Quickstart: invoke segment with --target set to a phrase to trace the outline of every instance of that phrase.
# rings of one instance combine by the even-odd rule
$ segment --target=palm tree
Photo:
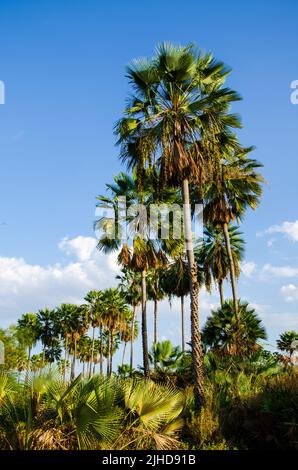
[[[68,351],[71,351],[72,355],[71,369],[70,380],[73,381],[75,377],[75,367],[77,356],[77,344],[81,336],[85,334],[89,327],[89,321],[88,314],[86,314],[86,310],[85,306],[80,306],[73,304],[62,304],[57,312],[60,317],[61,321],[62,333],[65,339],[65,365],[68,357]],[[65,378],[66,370],[65,369],[64,378],[65,382]]]
[[[18,320],[17,329],[18,338],[21,344],[22,344],[28,348],[28,359],[26,373],[26,383],[30,382],[29,381],[31,354],[32,348],[36,343],[38,339],[39,329],[38,319],[36,314],[32,313],[27,313],[22,315],[20,319]]]
[[[107,376],[111,375],[112,371],[112,362],[113,352],[115,344],[116,335],[120,333],[125,327],[126,323],[126,319],[128,315],[129,310],[120,292],[117,288],[111,288],[109,289],[105,289],[102,294],[102,299],[103,319],[105,324],[107,328],[106,332],[108,337],[107,340],[108,342],[107,347]]]
[[[144,214],[143,208],[149,208],[151,203],[155,201],[156,190],[152,173],[148,172],[142,177],[142,188],[138,189],[137,178],[135,174],[131,177],[123,173],[114,178],[114,184],[107,184],[107,188],[112,194],[113,198],[108,198],[104,196],[99,196],[97,206],[113,209],[115,216],[113,220],[103,217],[96,221],[95,225],[97,229],[102,231],[103,233],[98,242],[98,249],[108,252],[112,250],[120,249],[118,260],[119,264],[125,268],[140,273],[141,281],[142,330],[143,365],[145,377],[149,377],[148,339],[147,328],[147,275],[149,270],[157,268],[164,264],[165,257],[162,251],[161,243],[156,243],[152,240],[149,232],[148,213]],[[126,225],[127,230],[129,233],[128,238],[132,235],[132,248],[129,247],[127,241],[123,242],[121,230],[119,227],[119,222]],[[121,216],[118,204],[124,196],[126,199],[126,207],[124,216]],[[129,208],[139,209],[138,213],[130,214]],[[167,197],[169,200],[169,193],[164,193],[163,198]],[[116,221],[116,230],[114,230],[115,219]]]
[[[155,343],[153,345],[152,350],[150,354],[150,359],[153,363],[159,367],[164,370],[168,368],[172,369],[178,367],[178,362],[182,354],[179,346],[175,347],[172,344],[170,340],[164,340],[166,341]]]
[[[127,310],[124,314],[124,321],[123,325],[119,334],[120,338],[120,339],[124,344],[123,348],[122,361],[122,366],[124,363],[126,348],[127,344],[130,342],[131,344],[137,339],[138,335],[138,323],[132,319],[134,315],[133,311]],[[131,368],[132,370],[132,366],[131,364]]]
[[[64,369],[63,373],[64,379],[64,385],[66,382],[66,365],[68,362],[70,345],[70,341],[72,336],[71,325],[71,318],[74,307],[73,304],[62,304],[57,310],[56,314],[56,318],[60,320],[61,329],[60,333],[64,340],[64,348],[65,352],[64,363]]]
[[[200,145],[205,135],[216,130],[229,135],[229,127],[239,125],[234,116],[227,115],[229,103],[240,98],[235,93],[222,87],[227,71],[222,63],[215,62],[211,55],[197,54],[192,46],[176,47],[169,44],[161,44],[153,60],[147,61],[141,60],[133,62],[128,68],[128,76],[134,88],[134,93],[131,105],[126,111],[126,116],[118,124],[119,141],[122,145],[122,159],[128,161],[129,165],[138,167],[140,178],[142,177],[141,167],[152,164],[152,156],[160,171],[160,188],[166,184],[172,187],[180,187],[182,192],[184,215],[184,234],[189,273],[191,298],[191,336],[194,378],[194,387],[197,410],[201,407],[204,397],[204,382],[203,359],[199,324],[198,299],[199,289],[197,269],[192,242],[191,213],[189,190],[189,184],[195,185],[202,184],[204,177],[204,163]],[[142,141],[141,153],[132,155],[128,150],[135,142]]]
[[[283,333],[282,333],[277,341],[277,347],[282,351],[289,353],[290,359],[292,362],[292,356],[294,352],[298,350],[298,333],[294,331],[287,331]]]
[[[162,285],[163,289],[168,295],[170,299],[174,296],[180,298],[181,308],[181,340],[182,352],[185,352],[185,297],[189,294],[190,290],[189,277],[189,273],[188,269],[187,262],[184,257],[180,255],[170,264],[168,268],[164,273],[161,280]]]
[[[148,273],[148,299],[153,301],[154,305],[154,337],[153,342],[157,344],[158,338],[158,302],[162,300],[165,296],[165,293],[162,287],[161,282],[161,277],[162,273],[167,265],[166,260],[163,267],[160,262],[160,268],[153,270]]]
[[[254,309],[250,307],[247,302],[238,302],[238,308],[240,319],[240,325],[237,321],[234,309],[233,300],[224,302],[223,307],[211,312],[211,316],[208,317],[202,332],[204,342],[206,345],[224,355],[238,355],[243,356],[248,355],[260,347],[257,342],[260,339],[267,339],[266,332],[261,320],[258,317]]]
[[[94,357],[94,351],[91,349],[94,348],[94,339],[92,339],[88,336],[85,335],[81,337],[80,338],[77,344],[78,355],[79,359],[83,364],[83,368],[82,373],[84,378],[85,376],[85,365],[86,363],[92,366],[92,362]],[[88,375],[90,376],[90,368],[92,367],[89,367]]]
[[[51,363],[58,357],[61,351],[59,341],[59,334],[61,329],[61,325],[57,320],[56,310],[51,310],[47,308],[39,310],[37,314],[38,322],[39,327],[38,338],[41,342],[43,346],[43,354],[42,354],[44,362],[46,357]]]
[[[261,175],[257,171],[262,165],[255,160],[247,157],[247,155],[253,148],[247,148],[225,155],[224,153],[219,156],[220,160],[216,170],[216,174],[206,184],[203,191],[205,204],[204,209],[204,218],[207,223],[219,226],[223,231],[230,268],[230,274],[234,306],[237,321],[240,321],[238,313],[238,305],[236,281],[236,273],[234,260],[229,231],[229,225],[234,219],[241,220],[248,206],[253,209],[257,208],[262,191],[261,183],[264,181]]]
[[[91,351],[91,355],[89,363],[89,378],[92,374],[92,369],[94,350],[95,333],[95,329],[100,326],[101,300],[102,302],[102,292],[98,290],[90,290],[84,299],[87,303],[86,309],[89,317],[92,328],[92,336]]]
[[[122,293],[125,297],[127,304],[131,306],[133,310],[133,314],[131,320],[130,333],[131,331],[130,344],[130,375],[132,375],[133,367],[133,363],[134,349],[133,344],[138,335],[138,331],[135,331],[136,323],[136,311],[141,301],[141,281],[139,273],[123,267],[122,271],[122,275],[116,277],[119,281],[119,288]]]
[[[230,264],[228,256],[223,232],[220,228],[209,225],[204,230],[204,239],[200,240],[195,252],[198,263],[203,269],[205,277],[205,283],[208,290],[211,288],[212,279],[218,285],[220,296],[221,308],[224,304],[223,281],[228,277],[230,270]],[[240,262],[243,258],[245,241],[241,237],[241,233],[238,226],[229,226],[228,229],[230,242],[236,279],[240,274]]]

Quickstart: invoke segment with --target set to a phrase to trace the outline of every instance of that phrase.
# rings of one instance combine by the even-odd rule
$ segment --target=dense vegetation
[[[238,298],[237,280],[240,275],[245,243],[239,225],[248,208],[256,209],[260,200],[264,180],[259,171],[262,165],[250,156],[254,148],[242,146],[234,130],[241,127],[239,117],[230,111],[231,104],[241,98],[224,84],[230,71],[210,55],[197,52],[193,46],[179,47],[162,43],[152,59],[135,61],[126,69],[132,88],[127,107],[115,127],[121,158],[129,173],[122,172],[107,185],[107,193],[96,198],[98,207],[112,209],[114,217],[99,217],[94,226],[99,235],[98,249],[105,252],[116,251],[121,269],[117,287],[89,292],[81,305],[63,304],[54,309],[45,308],[35,313],[22,314],[16,326],[0,331],[0,339],[5,347],[5,361],[0,367],[0,448],[6,449],[209,449],[298,448],[298,421],[297,406],[298,376],[294,361],[298,343],[298,333],[291,331],[282,333],[276,345],[283,354],[265,351],[262,341],[267,338],[265,327],[252,307]],[[181,304],[181,347],[175,347],[168,341],[159,342],[159,301],[179,297]],[[199,292],[203,287],[210,291],[218,289],[220,307],[211,312],[202,329],[199,320]],[[197,204],[203,204],[204,238],[194,240],[192,222]],[[148,215],[153,205],[183,208],[182,214],[171,212],[170,217],[161,210],[152,231]],[[147,300],[154,304],[154,341],[150,349],[148,344],[147,317]],[[134,342],[140,332],[142,340],[143,364],[136,368],[134,357]],[[189,343],[185,337],[186,297],[190,299],[191,338]],[[123,348],[122,363],[116,368],[112,360],[119,346]],[[224,286],[229,281],[233,299],[225,299]],[[31,354],[37,344],[40,354]],[[129,348],[129,363],[124,362]],[[161,236],[167,228],[167,237]]]

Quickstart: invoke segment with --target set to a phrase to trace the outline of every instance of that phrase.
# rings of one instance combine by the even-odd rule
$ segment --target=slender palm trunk
[[[85,361],[83,361],[83,368],[82,373],[84,379],[85,373]]]
[[[157,331],[157,327],[158,309],[158,302],[156,298],[154,300],[154,344],[156,344],[158,340]],[[156,364],[156,358],[154,354],[154,369],[156,369],[157,362]]]
[[[108,343],[107,360],[107,376],[111,375],[110,374],[110,364],[111,348],[111,335],[109,331],[108,333]]]
[[[77,347],[77,341],[78,340],[74,339],[74,349],[72,361],[71,372],[71,381],[73,381],[75,377],[75,365],[76,361]]]
[[[45,366],[45,347],[43,348],[42,363],[42,368],[46,367]]]
[[[182,352],[185,352],[185,310],[184,299],[184,295],[182,295],[180,299],[181,303],[181,323],[182,347]]]
[[[133,360],[134,346],[133,348],[134,340],[134,330],[135,322],[136,310],[136,306],[133,306],[133,314],[131,324],[131,328],[130,347],[130,376],[132,376],[133,366]]]
[[[229,261],[230,269],[230,276],[232,289],[233,301],[235,316],[238,324],[239,326],[239,322],[238,303],[237,291],[236,282],[235,268],[230,242],[230,238],[228,228],[228,224],[223,222],[222,227],[224,235],[227,252]]]
[[[158,303],[157,299],[154,299],[154,343],[157,343],[158,339],[157,327],[158,311]]]
[[[224,301],[223,285],[223,281],[221,280],[219,280],[218,283],[219,292],[220,296],[220,301],[221,307],[223,307]]]
[[[124,342],[123,352],[122,357],[122,367],[124,363],[126,348],[127,344],[128,343]]]
[[[150,376],[149,364],[148,347],[147,321],[146,305],[147,303],[146,275],[146,271],[144,269],[141,274],[141,285],[142,307],[142,338],[143,358],[143,362],[144,374],[145,378],[149,378]]]
[[[110,366],[109,375],[113,374],[112,373],[113,361],[113,353],[114,341],[113,332],[111,332],[111,341],[110,358]]]
[[[94,354],[94,348],[95,332],[95,327],[93,327],[92,335],[92,339],[91,354],[91,358],[89,368],[89,377],[91,377],[92,373],[92,369]]]
[[[28,359],[26,371],[26,374],[25,381],[27,385],[29,382],[30,367],[31,355],[31,346],[29,346],[28,349]]]
[[[103,373],[103,364],[104,360],[103,355],[103,339],[102,328],[102,324],[100,324],[99,334],[100,340],[100,374],[102,377]]]
[[[203,354],[199,324],[199,288],[197,270],[197,266],[195,260],[192,240],[191,217],[191,212],[188,180],[184,178],[182,187],[183,199],[184,221],[184,227],[185,243],[188,262],[188,266],[190,282],[191,308],[191,334],[192,356],[194,383],[194,391],[195,405],[198,412],[200,410],[204,401],[205,392]]]
[[[66,367],[67,359],[68,343],[68,336],[66,336],[65,339],[65,355],[63,371],[63,382],[65,386],[66,383]]]

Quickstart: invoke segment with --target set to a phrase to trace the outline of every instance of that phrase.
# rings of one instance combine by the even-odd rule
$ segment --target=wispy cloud
[[[293,302],[298,301],[298,287],[293,284],[290,284],[282,286],[280,290],[283,297],[286,302]]]
[[[262,232],[258,232],[256,236],[262,236],[268,234],[280,233],[286,236],[295,242],[298,241],[298,220],[292,222],[286,221],[284,222],[279,225],[273,225],[269,227],[269,228]]]

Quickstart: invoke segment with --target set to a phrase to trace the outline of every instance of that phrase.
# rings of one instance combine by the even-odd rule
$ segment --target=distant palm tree
[[[138,331],[135,331],[136,321],[136,314],[137,308],[141,302],[141,278],[139,273],[131,270],[127,268],[122,268],[122,274],[115,277],[119,280],[119,288],[122,293],[125,297],[127,303],[131,306],[133,310],[133,314],[131,318],[131,322],[130,331],[131,335],[130,340],[131,345],[130,348],[130,375],[132,374],[133,368],[133,363],[134,349],[133,345],[136,338],[138,334]]]
[[[233,305],[233,300],[224,302],[223,307],[211,312],[211,314],[208,318],[202,332],[204,343],[211,348],[224,355],[237,355],[244,356],[249,354],[259,348],[257,341],[261,339],[265,340],[267,337],[265,329],[253,308],[249,307],[248,303],[239,301],[238,308],[240,319],[240,325],[238,325]]]
[[[281,351],[285,351],[289,354],[291,361],[292,359],[293,353],[298,350],[298,333],[294,331],[287,331],[283,333],[282,333],[277,341],[277,346]]]
[[[162,263],[159,264],[159,268],[154,270],[149,271],[147,280],[148,284],[148,299],[153,301],[154,305],[154,325],[153,332],[154,330],[153,339],[154,343],[157,343],[158,339],[158,302],[162,300],[166,296],[162,286],[161,281],[161,277],[163,272],[168,264],[166,259],[162,267]]]
[[[95,329],[101,325],[100,318],[101,313],[102,291],[98,290],[90,290],[84,299],[87,303],[86,308],[92,328],[92,336],[91,351],[91,355],[89,363],[89,377],[91,377],[92,373],[93,358],[94,352],[95,333]]]
[[[28,356],[26,372],[26,383],[30,382],[29,381],[30,366],[31,356],[31,352],[33,347],[36,343],[38,339],[39,329],[38,319],[36,314],[32,313],[27,313],[22,315],[18,321],[17,328],[17,333],[19,341],[23,345],[28,348]]]
[[[111,288],[109,289],[105,289],[102,293],[102,313],[104,324],[106,325],[107,341],[107,376],[111,375],[112,371],[112,359],[113,355],[114,345],[115,336],[120,333],[127,325],[126,320],[128,316],[129,309],[118,288]]]
[[[224,304],[223,282],[228,276],[230,272],[230,264],[225,242],[225,238],[222,229],[211,225],[204,228],[204,236],[203,240],[200,240],[196,248],[196,257],[199,264],[203,268],[205,279],[206,288],[210,290],[212,281],[217,284],[219,289],[221,306]],[[242,235],[237,226],[229,226],[228,229],[231,249],[236,278],[238,278],[240,274],[240,262],[243,257],[245,240],[240,236]]]
[[[170,299],[174,296],[180,298],[181,306],[181,336],[182,352],[185,352],[185,297],[190,293],[189,274],[187,261],[181,254],[171,263],[166,271],[164,271],[161,281],[163,289],[168,295]]]
[[[37,314],[38,322],[39,327],[38,338],[41,342],[43,346],[43,353],[42,355],[44,363],[46,358],[52,362],[59,358],[61,351],[59,339],[59,335],[61,328],[59,321],[57,321],[57,314],[56,310],[46,308],[42,310],[39,310]]]

